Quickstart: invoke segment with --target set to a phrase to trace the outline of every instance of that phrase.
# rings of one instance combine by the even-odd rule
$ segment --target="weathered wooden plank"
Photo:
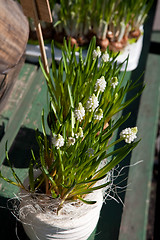
[[[48,110],[48,100],[49,98],[46,83],[44,78],[42,74],[42,79],[36,89],[37,93],[34,98],[34,102],[35,103],[31,104],[26,113],[26,115],[23,121],[23,126],[27,128],[32,129],[34,130],[38,128],[41,132],[42,129],[42,127],[41,120],[42,110],[44,110],[46,126],[46,130],[49,135],[49,130],[47,122],[46,122]]]
[[[17,77],[13,88],[10,94],[7,99],[7,102],[3,109],[1,110],[0,115],[0,125],[3,121],[6,122],[5,126],[5,132],[7,129],[8,124],[9,126],[9,120],[14,113],[16,109],[20,103],[26,90],[27,86],[28,85],[31,78],[33,78],[33,77],[37,70],[37,66],[36,65],[28,64],[25,63],[21,68]],[[12,71],[11,74],[13,74],[13,76],[10,76],[10,77],[11,79],[15,75]],[[9,74],[10,75],[10,72]],[[6,118],[6,121],[5,120]]]
[[[25,116],[25,114],[29,106],[29,105],[33,98],[34,94],[35,88],[37,85],[40,76],[37,76],[37,78],[33,78],[34,74],[36,71],[36,66],[33,66],[29,64],[26,64],[22,69],[19,76],[20,79],[24,78],[23,81],[27,83],[23,91],[21,86],[21,89],[23,93],[24,94],[20,96],[19,101],[14,103],[15,108],[11,108],[10,110],[11,112],[9,113],[9,108],[8,111],[6,107],[6,110],[8,115],[12,117],[8,117],[5,113],[2,113],[1,117],[1,121],[2,123],[5,118],[9,119],[9,121],[5,131],[5,134],[1,141],[0,146],[0,154],[1,158],[0,159],[0,163],[2,163],[5,157],[5,145],[7,140],[8,142],[8,149],[9,149],[13,142],[13,141],[17,134],[23,120]],[[16,101],[16,97],[13,99]]]
[[[0,73],[2,73],[6,71],[16,65],[19,61],[25,50],[28,39],[29,33],[28,19],[25,17],[21,9],[16,1],[8,0],[1,0],[0,3],[0,13],[1,11],[0,18]]]
[[[42,73],[40,69],[34,77],[33,84],[31,84],[29,88],[33,88],[28,92],[26,97],[26,101],[21,102],[21,107],[17,113],[21,115],[25,108],[23,119],[21,123],[19,121],[19,127],[20,129],[10,149],[9,154],[10,159],[18,176],[19,176],[22,181],[26,176],[28,170],[28,166],[31,156],[31,148],[36,152],[37,150],[37,146],[35,138],[35,127],[41,129],[41,114],[43,107],[46,113],[47,107],[47,94],[45,81]],[[3,229],[10,229],[10,232],[2,231],[0,230],[2,237],[6,237],[7,239],[11,238],[14,240],[18,239],[17,238],[15,230],[16,224],[16,219],[12,217],[10,211],[6,208],[2,208],[0,216],[0,224],[3,220]],[[5,207],[8,198],[12,198],[19,192],[18,188],[9,184],[5,182],[1,178],[0,183],[0,190],[1,194],[0,198],[1,206]],[[2,167],[2,171],[5,176],[13,180],[13,178],[7,163],[5,160]],[[28,238],[24,232],[22,227],[20,223],[18,223],[18,235],[22,240],[28,240]],[[11,226],[7,223],[8,219],[12,219],[12,224]],[[14,116],[12,121],[16,120]],[[10,126],[6,129],[9,130]],[[36,87],[33,87],[34,83]],[[8,113],[6,110],[6,114]]]
[[[35,2],[37,6],[38,11],[39,19],[47,22],[52,22],[52,17],[50,9],[49,1],[48,0],[20,0],[25,15],[34,19],[35,18],[33,8],[33,1],[35,1]]]
[[[16,105],[16,90],[14,94],[13,93],[12,99],[8,107],[5,112],[5,116],[9,116],[11,122],[8,126],[6,132],[7,136],[11,137],[10,135],[14,133],[15,136],[15,131],[14,124],[10,124],[18,119],[16,131],[18,131],[18,135],[14,138],[14,142],[9,152],[9,156],[12,163],[17,174],[20,178],[23,181],[28,171],[28,166],[31,155],[30,149],[36,150],[35,143],[35,132],[34,128],[40,127],[41,123],[41,113],[42,109],[45,105],[47,103],[46,98],[46,89],[44,85],[44,79],[40,69],[37,73],[36,67],[31,65],[30,68],[30,72],[27,71],[27,67],[21,71],[20,78],[25,78],[22,80],[26,80],[26,77],[33,74],[32,80],[28,79],[28,85],[25,81],[24,87],[25,91],[22,90],[22,99],[19,99],[17,103],[18,105],[17,112],[12,111],[12,107]],[[1,238],[8,239],[17,240],[16,228],[18,223],[18,230],[17,228],[19,238],[24,240],[28,240],[28,238],[24,232],[21,224],[16,222],[16,219],[12,215],[9,209],[7,209],[7,199],[14,197],[20,190],[15,186],[11,185],[0,179],[0,202],[1,206],[0,211],[0,225],[4,227],[0,229]],[[13,180],[13,177],[6,161],[2,165],[2,171],[5,176]],[[36,126],[36,119],[38,124]],[[9,224],[11,220],[12,224]],[[18,104],[19,100],[21,102]]]
[[[145,77],[146,87],[142,95],[141,100],[138,116],[137,124],[139,127],[139,135],[142,139],[135,152],[133,152],[131,160],[131,165],[140,160],[144,162],[135,167],[130,168],[128,182],[131,183],[131,192],[127,189],[126,193],[125,202],[125,207],[123,212],[121,225],[119,239],[122,240],[126,240],[130,239],[135,240],[146,240],[146,232],[148,216],[148,212],[151,180],[153,164],[155,147],[155,141],[158,123],[159,112],[160,90],[160,83],[159,79],[160,73],[160,56],[156,55],[149,54],[149,56],[145,73]]]
[[[153,209],[155,215],[154,220],[154,239],[159,239],[160,237],[160,227],[159,229],[160,223],[160,190],[160,167],[159,160],[158,163],[158,167],[156,161],[155,163],[155,169],[159,170],[158,171],[158,174],[156,178],[156,193],[155,202],[155,206],[154,211]],[[159,47],[159,57],[160,55],[160,32],[158,31],[153,31],[151,39],[152,43],[157,43]],[[158,153],[158,160],[160,159],[160,154],[159,150],[160,148],[159,135],[159,131],[157,131],[158,135],[158,139],[156,141],[156,149],[157,151],[156,156]],[[158,3],[158,9],[156,10],[160,9],[160,0]],[[159,107],[159,117],[160,115],[160,105]],[[153,184],[151,187],[151,192],[153,189]],[[152,54],[151,50],[152,50],[150,47],[150,51]]]
[[[18,76],[23,65],[25,60],[25,58],[23,55],[22,57],[17,65],[11,69],[10,70],[7,74],[0,74],[0,113],[1,113],[5,106],[8,102],[8,99],[11,94],[14,84],[17,80]]]

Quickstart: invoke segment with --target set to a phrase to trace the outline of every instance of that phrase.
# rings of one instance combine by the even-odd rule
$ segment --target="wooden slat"
[[[35,82],[34,75],[34,74],[37,70],[36,66],[30,65],[31,64],[28,64],[24,65],[21,71],[19,76],[22,80],[23,77],[23,81],[27,81],[27,83],[25,86],[25,90],[24,94],[20,96],[19,102],[14,102],[14,108],[9,111],[8,106],[6,111],[4,108],[4,112],[1,113],[1,122],[3,122],[5,118],[9,119],[9,121],[6,128],[5,129],[5,134],[0,143],[0,156],[1,156],[0,160],[0,164],[2,163],[5,157],[5,145],[7,140],[8,142],[8,149],[9,149],[13,142],[13,141],[17,134],[21,124],[25,116],[26,110],[28,109],[30,102],[32,99],[34,95],[35,86],[36,86],[38,80],[36,81]],[[9,116],[5,114],[5,110],[9,115]],[[24,89],[22,87],[22,93]],[[23,83],[22,86],[24,86]]]
[[[48,0],[36,0],[36,4],[38,9],[38,12],[39,20],[42,20],[50,23],[52,22],[52,18],[49,2]],[[21,4],[23,8],[23,11],[25,15],[34,19],[33,2],[35,0],[20,0]]]
[[[12,0],[1,0],[0,3],[0,75],[1,73],[5,73],[7,72],[18,63],[22,56],[26,48],[27,40],[28,42],[29,30],[28,21],[26,17],[24,15],[21,8],[19,7],[17,2]]]
[[[147,64],[145,75],[146,87],[142,95],[140,107],[139,109],[137,125],[139,126],[139,134],[142,139],[136,150],[133,153],[131,161],[131,164],[139,160],[143,160],[143,163],[139,164],[138,168],[130,168],[128,183],[129,181],[131,184],[131,191],[127,190],[126,195],[124,213],[123,211],[121,226],[119,240],[126,240],[130,239],[135,240],[146,240],[146,232],[148,216],[148,212],[150,192],[152,172],[154,158],[155,144],[156,134],[157,130],[159,113],[160,93],[160,78],[159,80],[160,72],[160,56],[150,54]]]
[[[10,143],[11,147],[9,152],[9,156],[12,163],[17,174],[20,178],[23,181],[28,171],[28,165],[30,160],[31,154],[31,149],[36,150],[37,146],[35,139],[35,128],[41,128],[41,112],[43,107],[46,113],[47,103],[47,94],[45,82],[41,69],[36,70],[34,65],[26,64],[25,68],[23,68],[19,77],[19,78],[24,80],[28,77],[28,82],[28,84],[24,86],[22,83],[22,95],[20,99],[17,99],[19,103],[15,109],[13,105],[16,105],[16,94],[17,93],[13,94],[11,102],[3,112],[3,116],[9,118],[10,120],[6,129],[5,135],[0,144],[0,151],[1,159],[4,159],[4,153],[1,148],[5,143],[5,139],[9,138]],[[7,183],[0,178],[0,206],[1,204],[0,213],[0,225],[4,227],[0,229],[0,234],[2,239],[8,239],[17,240],[16,229],[17,228],[19,238],[25,240],[29,240],[23,230],[21,223],[16,223],[16,219],[12,215],[10,211],[6,208],[7,199],[14,197],[20,191],[17,187]],[[5,176],[13,180],[13,177],[8,166],[7,162],[5,161],[2,167],[2,171]],[[26,90],[23,92],[23,86]],[[31,76],[32,79],[29,78],[30,74]],[[30,71],[27,69],[30,68]],[[18,224],[18,228],[16,225]]]
[[[10,70],[8,73],[4,74],[0,74],[0,113],[1,113],[8,101],[8,99],[11,93],[17,78],[21,69],[23,64],[24,64],[25,57],[23,56],[17,65],[11,69]]]

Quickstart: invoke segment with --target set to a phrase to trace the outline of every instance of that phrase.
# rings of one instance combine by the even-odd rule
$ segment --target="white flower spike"
[[[115,88],[118,84],[118,78],[116,77],[112,77],[110,81],[112,87],[115,89]]]
[[[99,59],[101,55],[101,51],[99,46],[97,46],[97,47],[93,52],[93,60],[97,58],[98,57]]]
[[[120,136],[120,138],[123,138],[126,143],[130,143],[134,141],[137,137],[136,135],[138,131],[137,127],[132,127],[134,128],[127,128],[121,131]]]
[[[58,149],[64,145],[64,138],[59,134],[54,136],[52,141],[53,141],[54,146]]]
[[[79,127],[78,131],[75,135],[76,138],[80,138],[79,137],[83,138],[83,131],[81,127]]]
[[[68,145],[70,146],[75,144],[75,138],[71,137],[68,137]]]
[[[95,120],[99,120],[100,121],[103,117],[103,113],[102,109],[98,109],[95,113],[94,118]]]
[[[106,86],[106,82],[104,76],[100,76],[102,77],[99,79],[97,79],[95,86],[95,91],[99,91],[104,92]]]
[[[91,112],[93,111],[99,106],[99,102],[98,99],[95,95],[94,93],[89,99],[86,104],[86,107],[90,113]]]
[[[85,111],[84,107],[83,107],[81,102],[79,102],[78,107],[75,109],[74,114],[75,118],[80,121],[82,121],[85,115]]]
[[[106,51],[102,56],[102,60],[105,62],[108,62],[109,60],[109,55]]]

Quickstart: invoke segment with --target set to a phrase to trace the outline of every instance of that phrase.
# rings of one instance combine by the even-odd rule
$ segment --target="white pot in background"
[[[142,33],[138,40],[134,43],[130,44],[128,43],[126,47],[121,51],[120,55],[116,59],[118,64],[121,64],[128,56],[129,55],[127,70],[127,71],[131,71],[137,68],[139,61],[140,55],[142,50],[143,42],[143,27],[142,25],[140,29]],[[34,45],[28,44],[26,50],[26,59],[31,62],[39,62],[40,50],[39,46],[37,44],[36,46]],[[60,48],[54,47],[55,57],[55,59],[58,63],[61,59],[62,57],[62,53]],[[45,46],[46,52],[48,58],[51,58],[51,45],[49,44]],[[87,49],[85,49],[82,51],[83,57],[85,57],[87,53]],[[124,71],[125,69],[126,64],[124,64],[121,70]],[[77,51],[77,61],[79,58],[79,54]]]
[[[131,44],[127,44],[127,45],[117,58],[117,63],[119,64],[121,63],[129,56],[127,69],[125,70],[130,71],[132,71],[137,68],[143,45],[143,27],[142,25],[140,29],[142,34],[136,42]],[[121,71],[124,71],[126,66],[126,64],[125,63],[122,67]]]

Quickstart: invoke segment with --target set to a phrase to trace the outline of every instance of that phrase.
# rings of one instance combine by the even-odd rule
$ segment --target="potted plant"
[[[141,31],[140,26],[143,24],[152,5],[153,1],[149,1],[149,2],[145,0],[141,1],[138,0],[134,1],[121,0],[117,1],[113,0],[112,1],[108,0],[97,1],[97,0],[86,1],[80,0],[75,2],[59,0],[58,3],[52,4],[53,20],[54,20],[55,38],[58,33],[57,39],[62,35],[61,42],[63,42],[63,36],[71,37],[73,40],[73,44],[82,45],[90,41],[91,38],[89,36],[95,35],[98,43],[104,51],[108,45],[112,45],[109,47],[115,51],[123,49],[127,42],[128,38],[137,38],[141,35]]]
[[[55,42],[55,56],[58,62],[61,57],[61,49],[63,45],[63,41],[64,37],[71,40],[72,47],[75,43],[78,52],[79,45],[84,48],[83,55],[86,55],[86,50],[93,36],[96,36],[97,46],[100,46],[101,50],[105,51],[107,47],[115,53],[120,51],[121,53],[117,58],[118,63],[122,63],[127,57],[129,55],[127,71],[133,70],[137,67],[143,43],[143,25],[146,19],[148,13],[152,5],[153,1],[141,0],[132,1],[122,0],[114,1],[116,0],[104,0],[100,1],[96,0],[91,0],[66,1],[62,0],[58,1],[54,1],[50,0],[50,6],[53,18],[53,22],[52,27],[49,27],[50,36],[49,41],[45,41],[46,45],[46,51],[49,58],[50,56],[50,42],[53,38]],[[38,62],[38,58],[40,55],[40,51],[37,44],[37,46],[32,45],[35,33],[31,29],[29,44],[27,45],[26,54],[28,60]],[[124,71],[125,66],[120,69]],[[42,26],[46,25],[43,21]],[[31,28],[35,27],[30,24]],[[43,32],[45,35],[45,30]]]
[[[51,136],[47,136],[44,115],[42,110],[42,125],[43,133],[36,131],[36,135],[39,148],[39,154],[37,157],[32,150],[32,158],[30,162],[28,178],[23,182],[19,178],[11,165],[7,153],[6,156],[16,182],[8,179],[0,171],[0,177],[12,184],[16,185],[22,189],[19,198],[20,203],[19,205],[18,218],[22,221],[25,231],[31,240],[36,239],[77,239],[86,240],[90,235],[96,226],[99,216],[101,207],[103,203],[103,198],[108,188],[112,188],[112,173],[115,166],[125,158],[137,145],[139,141],[133,142],[137,137],[137,127],[131,127],[122,130],[118,139],[113,141],[112,137],[115,132],[129,117],[130,113],[124,116],[116,117],[116,113],[122,110],[132,102],[141,92],[129,100],[123,101],[126,93],[139,85],[138,82],[130,83],[132,82],[123,83],[124,73],[120,78],[119,74],[121,67],[115,61],[117,56],[113,57],[111,52],[107,52],[103,53],[101,61],[99,58],[102,53],[99,48],[96,48],[96,40],[94,37],[90,44],[86,58],[82,58],[82,48],[80,51],[79,59],[76,58],[75,46],[71,49],[71,42],[68,46],[64,40],[64,48],[62,52],[62,57],[57,71],[54,53],[54,46],[52,43],[52,70],[49,75],[45,72],[41,63],[41,67],[47,83],[50,99],[49,104],[48,123],[51,132]],[[117,144],[124,141],[123,147]],[[117,149],[112,148],[116,145]]]
[[[88,44],[93,36],[96,36],[97,45],[101,47],[101,50],[105,51],[108,45],[110,50],[116,52],[120,51],[121,53],[117,59],[120,63],[124,61],[129,54],[128,70],[132,70],[137,67],[138,61],[142,47],[143,37],[143,25],[151,6],[152,6],[153,1],[139,0],[134,1],[120,0],[117,1],[113,0],[104,0],[100,1],[96,0],[86,1],[80,0],[75,2],[71,1],[65,1],[61,0],[56,3],[53,8],[54,39],[58,42],[63,43],[63,39],[64,35],[67,39],[71,38],[72,45],[76,44],[76,46],[84,46]]]

